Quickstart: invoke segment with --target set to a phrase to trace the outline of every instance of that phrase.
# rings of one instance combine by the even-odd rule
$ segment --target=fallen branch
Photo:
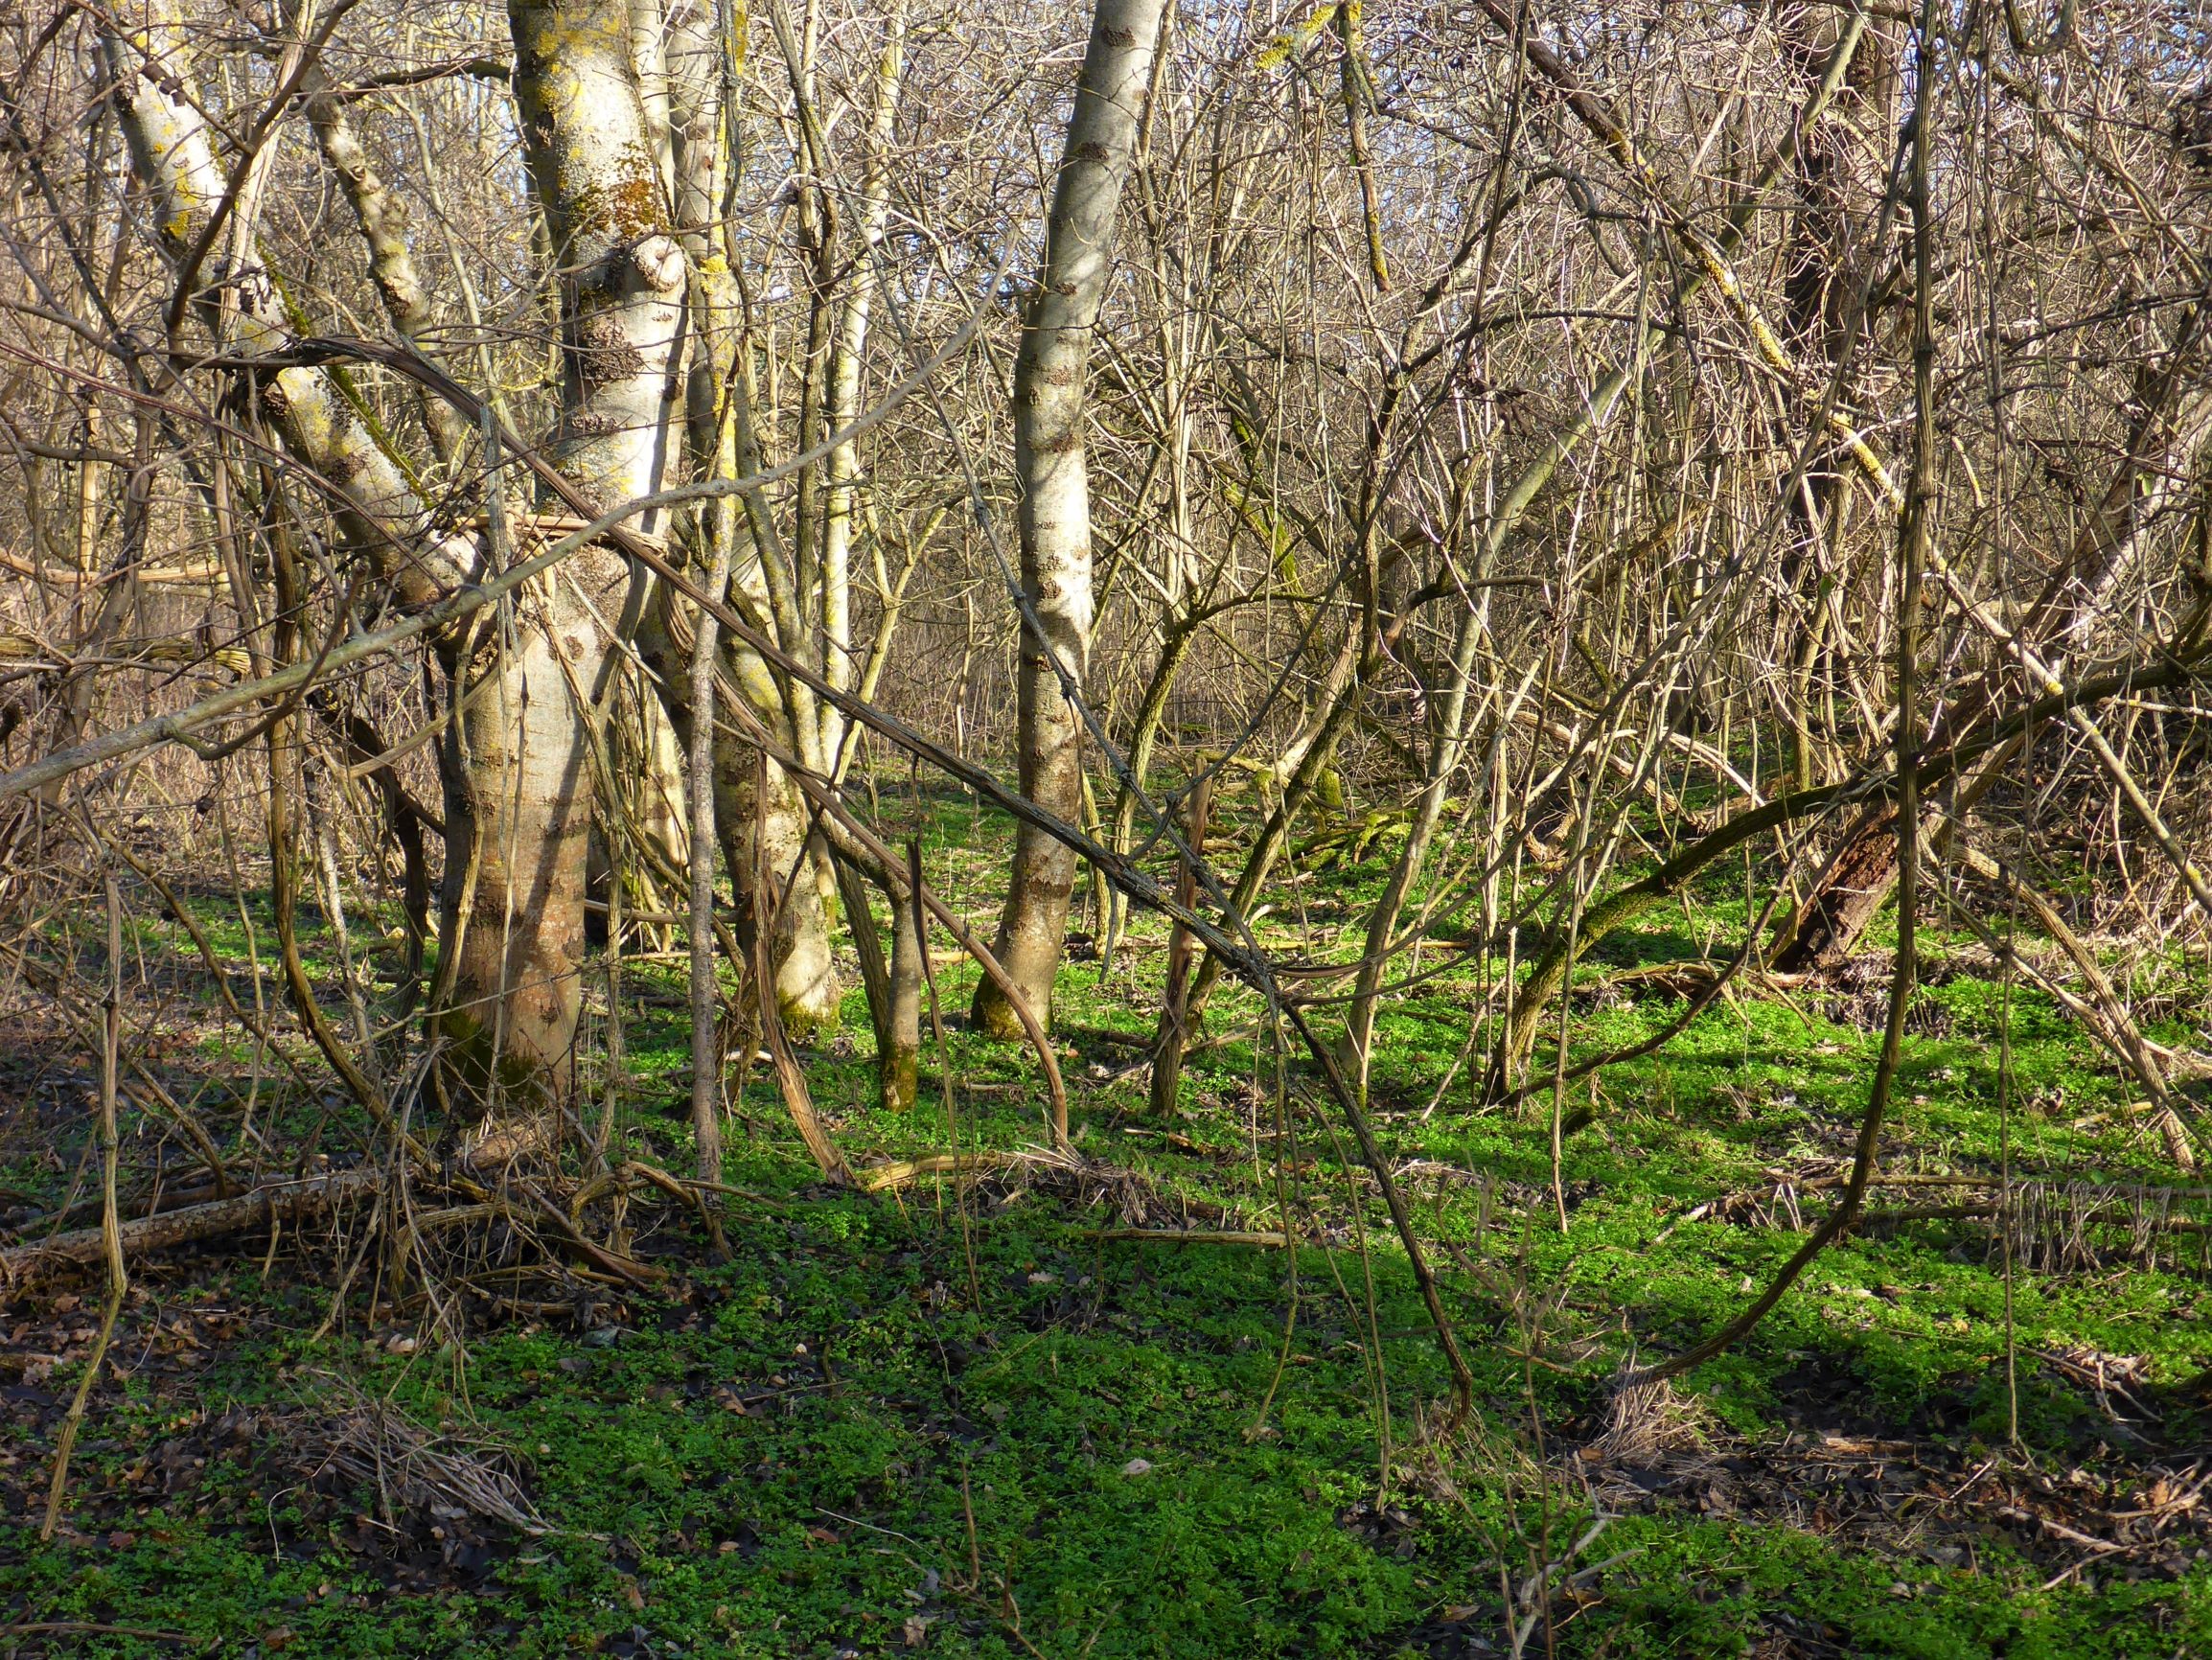
[[[142,1255],[283,1221],[295,1222],[323,1212],[343,1199],[375,1192],[386,1174],[379,1167],[363,1166],[290,1183],[266,1185],[232,1197],[122,1223],[118,1232],[125,1256]],[[81,1265],[99,1261],[104,1252],[103,1229],[88,1228],[58,1234],[50,1239],[0,1251],[0,1282],[16,1289],[38,1274],[70,1264]]]
[[[867,1192],[879,1192],[933,1175],[978,1176],[991,1169],[1011,1167],[1030,1161],[1026,1154],[984,1152],[966,1155],[933,1155],[870,1168],[861,1176],[860,1185]]]
[[[1184,1229],[1151,1229],[1122,1228],[1086,1231],[1085,1236],[1109,1241],[1205,1244],[1281,1249],[1293,1243],[1309,1243],[1302,1239],[1294,1241],[1281,1231],[1221,1231]]]
[[[596,1268],[640,1288],[649,1288],[667,1280],[666,1271],[610,1251],[592,1242],[564,1214],[559,1207],[534,1187],[518,1185],[517,1189],[533,1202],[575,1250]]]

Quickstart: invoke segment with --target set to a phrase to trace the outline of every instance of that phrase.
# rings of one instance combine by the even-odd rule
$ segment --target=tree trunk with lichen
[[[579,705],[603,690],[606,648],[580,592],[618,615],[628,572],[611,555],[584,555],[502,617],[444,645],[461,718],[450,726],[446,759],[449,832],[440,1029],[448,1044],[448,1076],[471,1095],[537,1095],[565,1089],[579,1003],[586,842],[592,791]],[[144,24],[108,34],[104,45],[138,175],[153,198],[156,231],[206,326],[248,357],[281,350],[294,333],[275,279],[249,258],[251,224],[211,237],[208,230],[228,188],[209,126],[189,91],[194,67],[188,35],[170,10],[157,9]],[[346,551],[372,563],[403,606],[427,605],[459,582],[476,559],[469,543],[432,534],[421,491],[344,375],[296,366],[261,378],[258,403],[288,451],[344,492],[335,513]],[[629,462],[657,440],[587,396],[569,403],[588,433],[613,443],[570,458],[602,496],[650,488],[651,473]],[[391,222],[375,223],[377,185],[367,176],[348,182],[383,279],[403,248]],[[627,364],[632,346],[588,318],[572,337],[571,359],[587,356],[598,373],[571,380],[606,381],[606,366]],[[665,244],[630,259],[634,288],[650,295],[672,256],[680,288],[681,252]],[[407,293],[385,295],[408,311]]]
[[[736,359],[740,305],[725,232],[731,170],[729,117],[725,99],[742,66],[742,36],[724,40],[712,0],[678,0],[664,13],[662,51],[670,136],[663,162],[676,234],[690,267],[686,357],[682,375],[684,464],[694,477],[731,477],[754,469],[758,457],[743,453],[732,400],[749,396],[749,378]],[[787,1032],[800,1037],[835,1027],[841,996],[831,939],[830,917],[804,854],[809,817],[795,785],[771,762],[763,799],[759,752],[737,735],[727,715],[719,719],[712,766],[716,834],[733,893],[738,937],[749,952],[756,914],[774,917],[770,952],[778,1014]],[[639,652],[655,666],[670,718],[687,752],[693,742],[690,657],[695,608],[662,588],[644,610],[638,635]],[[706,504],[680,530],[708,565],[716,542],[726,544],[730,604],[766,626],[771,611],[760,549],[744,506],[727,499]],[[716,649],[719,678],[778,740],[798,753],[784,689],[760,656],[726,634]],[[778,888],[760,908],[753,904],[754,873],[763,866],[777,873]]]
[[[189,35],[172,7],[156,4],[140,23],[106,34],[102,42],[137,177],[150,196],[157,240],[185,285],[201,326],[243,358],[272,354],[290,342],[293,327],[272,274],[235,250],[253,247],[250,222],[224,237],[214,221],[229,190],[210,125],[191,88],[196,67]],[[403,607],[427,606],[457,584],[475,561],[474,549],[462,540],[433,535],[421,494],[348,379],[338,371],[292,367],[258,378],[256,404],[289,454],[339,489],[334,514],[341,540],[334,551],[342,562],[359,560],[377,571]],[[520,919],[525,943],[540,908],[537,894],[511,895],[498,886],[504,865],[487,862],[474,875],[479,901]],[[566,1033],[547,1042],[546,1020],[536,1009],[509,1023],[538,1052],[565,1053]],[[468,818],[449,794],[448,828],[466,832]],[[449,842],[449,878],[468,863]],[[253,616],[258,609],[242,593],[240,612]]]
[[[1084,434],[1086,387],[1093,334],[1111,274],[1116,221],[1164,9],[1164,0],[1098,0],[1052,197],[1043,271],[1025,317],[1013,394],[1023,588],[1042,631],[1023,620],[1017,687],[1018,770],[1023,795],[1065,821],[1081,819],[1079,722],[1061,677],[1079,693],[1087,673],[1094,608],[1090,512]],[[1048,1025],[1074,881],[1075,856],[1058,842],[1025,824],[1020,830],[994,952],[1032,1012]],[[987,979],[975,995],[977,1023],[1000,1038],[1017,1038],[1023,1029],[1006,997]]]
[[[252,358],[288,346],[294,331],[275,281],[257,261],[225,252],[240,242],[237,226],[208,234],[229,186],[201,104],[191,91],[197,65],[190,34],[167,0],[154,0],[137,23],[103,35],[103,47],[136,176],[150,197],[157,243],[194,289],[194,309],[209,332],[221,334],[236,356]],[[429,518],[414,482],[376,427],[369,407],[338,372],[294,366],[259,378],[259,404],[288,451],[344,492],[335,515],[345,545],[337,551],[369,561],[405,607],[430,604],[458,580],[473,554],[465,542],[426,536]],[[204,242],[212,242],[194,270],[182,269]]]
[[[449,818],[447,905],[452,964],[449,994],[439,1017],[450,1062],[472,1088],[559,1095],[569,1087],[584,953],[588,840],[594,795],[589,723],[600,718],[616,657],[608,631],[624,615],[631,575],[625,561],[608,549],[582,551],[531,591],[462,668],[447,760],[462,809]],[[517,0],[510,8],[516,95],[530,175],[547,223],[560,280],[563,357],[562,415],[549,448],[561,468],[602,508],[652,493],[664,479],[671,430],[665,388],[681,327],[687,262],[668,224],[631,46],[629,9],[617,0]]]
[[[337,95],[320,65],[311,65],[303,79],[307,112],[323,161],[337,179],[358,224],[367,254],[371,278],[395,331],[418,351],[432,355],[433,311],[406,237],[407,214],[398,195],[380,177],[351,118],[346,101]],[[415,399],[426,433],[441,461],[451,463],[469,437],[459,412],[442,399],[418,386]]]

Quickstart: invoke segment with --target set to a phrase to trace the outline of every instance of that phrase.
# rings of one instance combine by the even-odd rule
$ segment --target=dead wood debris
[[[2212,1208],[2212,1188],[2201,1185],[2124,1184],[2043,1174],[2015,1175],[2008,1199],[2002,1177],[1992,1173],[1901,1172],[1877,1174],[1869,1190],[1944,1195],[1940,1202],[1902,1203],[1869,1209],[1857,1222],[1857,1233],[1878,1234],[1915,1223],[2009,1220],[2013,1259],[2023,1271],[2055,1275],[2081,1273],[2121,1264],[2154,1268],[2172,1257],[2175,1239],[2212,1236],[2212,1220],[2189,1213],[2187,1207]],[[1802,1231],[1817,1220],[1818,1210],[1808,1216],[1804,1202],[1841,1187],[1843,1176],[1824,1164],[1795,1170],[1768,1168],[1764,1186],[1734,1190],[1695,1206],[1669,1226],[1710,1219],[1743,1226]],[[2004,1239],[1992,1228],[1989,1249],[2001,1251]]]
[[[274,1427],[290,1445],[293,1457],[311,1481],[329,1472],[376,1490],[385,1524],[394,1526],[401,1511],[423,1511],[442,1522],[471,1517],[493,1522],[535,1537],[551,1532],[523,1488],[515,1456],[487,1440],[424,1428],[388,1402],[368,1395],[338,1374],[321,1372],[311,1374],[321,1398],[337,1400],[337,1409]]]
[[[1560,1460],[1562,1472],[1586,1488],[1602,1511],[1621,1513],[1690,1510],[1716,1518],[1785,1526],[1944,1565],[1972,1567],[1993,1543],[2001,1543],[2059,1583],[2093,1572],[2116,1572],[2131,1579],[2178,1579],[2212,1559],[2212,1457],[2153,1450],[2156,1442],[2133,1429],[2146,1418],[2133,1389],[2148,1391],[2141,1360],[2081,1350],[2062,1354],[2024,1353],[2023,1363],[2096,1391],[2110,1437],[2131,1446],[2082,1464],[2042,1459],[2019,1449],[1988,1450],[1961,1437],[1885,1438],[1836,1428],[1800,1428],[1771,1441],[1752,1441],[1717,1423],[1694,1397],[1649,1390],[1617,1390],[1591,1440]]]
[[[199,1240],[317,1217],[345,1200],[372,1194],[380,1185],[385,1173],[373,1167],[329,1172],[296,1182],[267,1184],[242,1194],[136,1218],[123,1223],[120,1231],[126,1256],[136,1257]],[[41,1273],[100,1260],[104,1238],[99,1227],[71,1231],[0,1251],[0,1283],[17,1289]]]

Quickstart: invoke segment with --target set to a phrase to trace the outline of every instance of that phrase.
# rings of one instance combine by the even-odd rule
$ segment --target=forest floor
[[[966,1031],[967,970],[939,971],[947,1031],[911,1115],[877,1111],[864,1010],[802,1056],[816,1100],[855,1166],[979,1148],[1033,1155],[965,1187],[932,1177],[871,1196],[823,1187],[763,1074],[749,1078],[730,1129],[727,1263],[715,1265],[689,1212],[636,1204],[630,1248],[666,1281],[500,1309],[474,1280],[465,1346],[425,1339],[419,1315],[332,1289],[363,1253],[360,1217],[143,1260],[71,1466],[58,1536],[38,1542],[54,1446],[98,1322],[99,1279],[42,1280],[0,1307],[0,1654],[845,1656],[1606,1655],[2182,1657],[2212,1652],[2212,1404],[2175,1388],[2212,1366],[2206,1258],[2212,1190],[2176,1175],[2124,1085],[2048,1000],[2006,985],[1971,939],[1934,933],[1868,1224],[1822,1257],[1747,1341],[1662,1394],[1616,1395],[1623,1366],[1677,1352],[1740,1308],[1802,1240],[1846,1165],[1879,1041],[1889,962],[1878,950],[1842,985],[1729,997],[1656,1055],[1615,1067],[1553,1170],[1551,1092],[1506,1111],[1477,1106],[1468,1020],[1481,960],[1433,955],[1383,1017],[1371,1106],[1477,1379],[1475,1414],[1446,1429],[1447,1371],[1382,1209],[1306,1064],[1256,1049],[1253,1000],[1225,985],[1172,1124],[1149,1118],[1142,1072],[1164,940],[1144,924],[1133,958],[1069,966],[1059,1015],[1078,1161],[1048,1158],[1035,1057]],[[0,1039],[0,1181],[15,1238],[87,1191],[92,1057],[56,1010],[25,992]],[[134,924],[132,1033],[147,1067],[228,1138],[244,1110],[248,1070],[190,946],[149,902]],[[1680,986],[1647,965],[1736,949],[1745,907],[1717,888],[1601,950],[1575,993],[1574,1057],[1629,1044],[1681,1012]],[[633,964],[616,1134],[633,1153],[688,1168],[680,966]],[[1293,906],[1266,919],[1273,948],[1348,957],[1388,845],[1306,845]],[[956,804],[931,816],[931,872],[982,922],[1005,827]],[[335,1097],[287,1096],[265,1067],[256,1109],[274,1144],[347,1156],[358,1134]],[[2161,959],[2131,987],[2154,1039],[2203,1048],[2204,965]],[[1117,1230],[1279,1230],[1287,1199],[1301,1249],[1110,1237]],[[2008,1164],[2022,1220],[2009,1253],[1983,1214]],[[245,960],[240,913],[210,890],[209,938]],[[150,1161],[164,1121],[128,1110],[129,1158]]]

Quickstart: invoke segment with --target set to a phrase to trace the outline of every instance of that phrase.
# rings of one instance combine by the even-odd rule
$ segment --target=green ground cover
[[[1484,963],[1436,955],[1382,1017],[1371,1100],[1478,1380],[1473,1418],[1445,1427],[1446,1374],[1403,1258],[1308,1067],[1248,1036],[1257,1003],[1225,986],[1172,1124],[1150,1120],[1127,1035],[1149,1033],[1162,935],[1141,924],[1135,962],[1071,964],[1059,1009],[1084,1172],[1044,1164],[867,1197],[822,1187],[764,1077],[749,1080],[728,1154],[730,1261],[714,1265],[686,1216],[639,1205],[634,1249],[672,1272],[665,1290],[477,1318],[465,1348],[417,1343],[413,1321],[330,1300],[347,1247],[320,1241],[148,1265],[77,1456],[64,1537],[36,1543],[53,1426],[77,1376],[64,1341],[89,1316],[51,1285],[12,1305],[0,1441],[0,1645],[27,1653],[1225,1656],[1506,1654],[1616,1655],[2177,1656],[2212,1653],[2212,1538],[2176,1493],[2203,1471],[2206,1430],[2172,1388],[2212,1365],[2199,1203],[2163,1194],[2099,1227],[2078,1185],[2176,1184],[2123,1083],[2047,1000],[2006,986],[1965,936],[1933,936],[1882,1165],[1892,1174],[1991,1174],[2002,1148],[2045,1207],[2011,1262],[1978,1216],[1894,1216],[1832,1249],[1750,1339],[1657,1401],[1616,1407],[1609,1382],[1629,1359],[1674,1352],[1733,1313],[1795,1247],[1850,1145],[1878,1042],[1878,991],[1771,991],[1717,1003],[1668,1048],[1567,1094],[1597,1116],[1552,1164],[1550,1094],[1505,1111],[1477,1106],[1467,1015]],[[953,1026],[911,1116],[877,1112],[859,994],[839,1035],[805,1055],[812,1090],[855,1164],[1043,1140],[1034,1059]],[[1574,1055],[1630,1044],[1681,1011],[1675,993],[1621,970],[1737,941],[1741,876],[1609,943],[1578,975]],[[348,1474],[337,1419],[381,1400],[422,1443],[511,1474],[542,1533],[406,1500],[404,1472]],[[619,1133],[635,1152],[685,1163],[680,970],[632,964]],[[1303,881],[1265,922],[1264,942],[1298,955],[1350,954],[1388,843]],[[981,920],[1004,826],[956,802],[929,816],[931,869]],[[1102,1237],[1122,1224],[1276,1230],[1285,1201],[1319,1243],[1294,1252]],[[2152,1036],[2200,1043],[2202,965],[2162,964]],[[13,1144],[6,1181],[23,1196],[61,1197],[80,1148]],[[148,912],[138,943],[192,1002],[190,947]],[[224,1089],[241,1063],[235,1035],[170,1057]],[[59,1053],[11,1074],[32,1095],[84,1059]],[[242,958],[238,915],[208,900],[211,934]],[[332,1104],[292,1097],[271,1107],[301,1132]],[[947,1014],[965,1008],[966,971],[939,975]],[[1942,1209],[1908,1187],[1877,1210]]]

